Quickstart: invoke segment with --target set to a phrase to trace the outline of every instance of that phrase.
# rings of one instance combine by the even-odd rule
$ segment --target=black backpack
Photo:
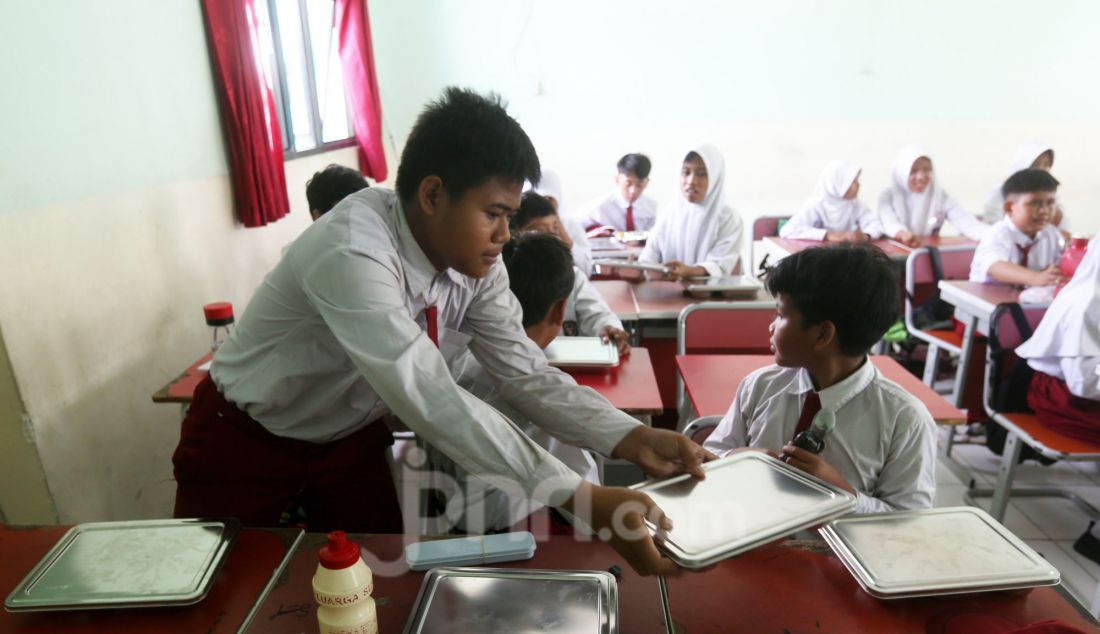
[[[913,325],[920,330],[947,329],[952,327],[952,319],[954,312],[954,306],[941,299],[938,283],[944,278],[942,262],[939,250],[934,247],[927,247],[931,262],[933,273],[935,288],[931,295],[923,302],[912,309],[911,320]],[[913,299],[910,294],[909,300]]]

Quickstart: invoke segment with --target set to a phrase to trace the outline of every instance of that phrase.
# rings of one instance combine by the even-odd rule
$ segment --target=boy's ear
[[[831,321],[825,320],[815,326],[818,330],[818,334],[815,343],[815,347],[822,349],[829,346],[836,338],[836,325]]]
[[[564,322],[567,298],[562,298],[562,299],[554,303],[549,310],[545,321],[549,325],[551,325],[556,328],[560,328]]]
[[[443,188],[442,180],[437,176],[431,175],[422,179],[417,191],[417,200],[421,210],[425,215],[432,216],[436,215],[446,194]]]
[[[1006,198],[1002,206],[1003,212],[1006,214],[1011,213],[1014,203],[1012,199]]]

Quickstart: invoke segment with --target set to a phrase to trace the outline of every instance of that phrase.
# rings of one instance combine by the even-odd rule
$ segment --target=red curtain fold
[[[262,226],[279,219],[289,212],[281,134],[276,105],[262,66],[258,19],[253,0],[203,0],[204,14],[230,154],[230,167],[237,213],[240,220],[246,227]]]
[[[381,129],[381,108],[370,33],[367,0],[335,0],[335,12],[334,17],[339,36],[339,49],[346,93],[349,99],[361,170],[365,175],[377,181],[385,180],[387,172]]]

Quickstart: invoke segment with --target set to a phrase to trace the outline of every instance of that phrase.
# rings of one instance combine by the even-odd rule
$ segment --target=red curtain
[[[257,16],[253,0],[203,0],[205,20],[230,154],[230,167],[238,219],[247,227],[263,226],[284,216],[289,212],[281,134],[277,111],[271,89],[263,70]]]
[[[355,134],[359,149],[360,170],[367,176],[377,181],[385,180],[387,173],[381,130],[381,108],[374,62],[366,0],[335,0],[335,21],[339,35],[339,49],[346,91],[350,102]]]

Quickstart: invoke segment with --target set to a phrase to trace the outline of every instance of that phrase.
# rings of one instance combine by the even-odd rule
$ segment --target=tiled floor
[[[1071,546],[1087,527],[1089,519],[1084,511],[1068,500],[1056,497],[1010,498],[1004,525],[1041,554],[1061,572],[1062,585],[1087,608],[1092,608],[1100,579],[1100,565],[1076,553]],[[1028,460],[1016,468],[1014,486],[1028,486],[1054,487],[1072,491],[1100,508],[1100,464],[1061,462],[1046,467]],[[955,444],[952,455],[979,487],[993,487],[1001,459],[982,444]],[[969,483],[961,480],[945,463],[941,455],[937,465],[937,506],[956,506],[965,504],[962,497]],[[989,498],[979,500],[988,509]],[[941,445],[946,439],[946,434],[941,433]]]

